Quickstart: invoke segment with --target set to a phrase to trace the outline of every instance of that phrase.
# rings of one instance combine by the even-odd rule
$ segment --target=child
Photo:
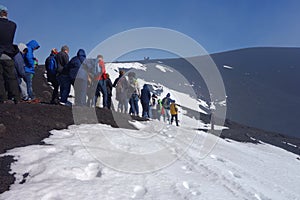
[[[173,122],[175,116],[176,126],[180,126],[178,124],[178,108],[177,106],[179,105],[175,104],[175,100],[172,100],[170,106],[171,120],[171,125]]]

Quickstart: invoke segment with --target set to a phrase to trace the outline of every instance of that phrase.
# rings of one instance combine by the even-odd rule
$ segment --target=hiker
[[[111,109],[112,105],[112,86],[113,88],[112,82],[108,73],[106,75],[107,80],[106,78],[107,97],[107,108],[110,109]]]
[[[139,115],[139,108],[138,103],[140,96],[140,92],[138,82],[136,76],[137,75],[133,72],[129,72],[128,75],[129,85],[129,89],[127,95],[128,93],[130,107],[129,114],[131,114],[137,116]]]
[[[102,93],[103,101],[103,108],[107,108],[107,97],[106,80],[106,72],[104,60],[102,55],[98,55],[97,57],[98,61],[98,64],[101,69],[101,73],[100,74],[96,79],[98,81],[96,90],[94,100],[94,105],[96,108],[97,101],[100,96],[100,92]]]
[[[118,107],[117,111],[119,112],[126,113],[128,112],[128,99],[127,95],[129,86],[129,84],[125,76],[124,75],[125,73],[123,70],[119,71],[119,75],[118,78],[116,78],[112,86],[116,88],[116,99],[118,102]]]
[[[19,88],[21,96],[21,98],[23,101],[27,101],[29,97],[28,98],[27,88],[25,80],[25,65],[24,58],[27,52],[27,46],[23,43],[19,43],[18,46],[19,51],[20,51],[14,58],[17,75],[18,85],[19,83]]]
[[[150,111],[149,109],[150,118],[155,119],[159,118],[157,117],[157,113],[156,109],[157,103],[156,101],[157,97],[155,94],[152,94],[150,102]]]
[[[50,82],[53,88],[52,97],[50,103],[53,104],[58,104],[59,102],[59,92],[58,94],[59,84],[57,78],[57,65],[55,56],[59,53],[58,52],[56,48],[53,48],[50,53],[50,54],[46,59],[45,63],[45,67],[47,72],[47,81]]]
[[[170,124],[172,124],[175,117],[176,126],[179,126],[178,121],[178,106],[175,102],[175,100],[171,100],[170,109],[171,116],[171,120]]]
[[[162,100],[160,99],[159,98],[157,102],[156,109],[157,118],[160,122],[161,116],[162,115],[164,114],[164,109],[162,105]]]
[[[7,103],[18,103],[20,98],[17,79],[16,80],[14,62],[13,58],[19,51],[17,46],[12,44],[13,42],[16,30],[16,24],[12,21],[8,20],[8,9],[2,5],[0,5],[0,62],[0,103],[4,103],[4,101],[7,97],[5,88],[7,88],[7,91],[10,95],[10,99],[8,99]]]
[[[61,51],[55,56],[57,67],[57,79],[59,84],[60,90],[60,99],[59,104],[63,105],[70,106],[73,104],[67,100],[70,92],[71,82],[70,76],[69,75],[69,71],[66,67],[69,61],[69,47],[66,45],[65,45],[61,47]]]
[[[24,57],[25,67],[25,81],[26,83],[28,96],[28,100],[33,100],[35,99],[32,86],[32,82],[35,71],[35,61],[33,53],[35,50],[39,49],[40,46],[36,40],[32,40],[26,44],[27,48],[27,51]]]
[[[169,92],[162,100],[163,112],[163,116],[164,122],[166,122],[166,118],[167,120],[170,124],[170,105],[171,101],[170,94]]]
[[[142,110],[143,108],[142,113],[142,117],[146,118],[150,118],[149,110],[150,104],[151,94],[149,89],[148,84],[144,84],[143,89],[141,91],[141,98]]]
[[[75,56],[71,59],[67,65],[71,82],[72,86],[73,84],[75,95],[75,105],[78,106],[86,106],[87,101],[86,101],[88,82],[88,74],[89,68],[88,70],[89,65],[85,65],[83,64],[86,58],[86,54],[84,50],[83,49],[79,49],[76,56]]]

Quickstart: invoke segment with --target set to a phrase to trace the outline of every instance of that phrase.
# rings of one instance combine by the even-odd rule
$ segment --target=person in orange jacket
[[[94,106],[96,106],[98,97],[100,97],[100,92],[102,93],[103,99],[103,107],[106,108],[108,107],[107,102],[107,92],[106,81],[107,77],[106,72],[104,60],[102,55],[98,55],[97,57],[98,61],[98,64],[101,69],[101,72],[97,78],[96,78],[98,82],[97,88],[95,94],[94,102]]]

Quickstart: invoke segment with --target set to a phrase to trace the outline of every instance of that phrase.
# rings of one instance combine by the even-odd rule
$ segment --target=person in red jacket
[[[94,102],[94,106],[96,107],[97,101],[100,96],[100,92],[102,93],[103,99],[103,107],[105,108],[109,107],[107,105],[107,92],[106,81],[107,77],[106,72],[104,60],[102,55],[98,55],[97,57],[98,61],[98,64],[101,69],[101,73],[100,74],[97,78],[98,83],[97,88],[95,94]]]

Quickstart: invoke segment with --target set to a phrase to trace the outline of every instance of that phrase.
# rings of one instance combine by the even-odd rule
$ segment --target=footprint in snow
[[[134,195],[133,193],[132,198],[133,199],[142,199],[147,192],[147,189],[145,187],[141,186],[135,186],[133,190]]]
[[[190,184],[189,182],[185,181],[184,180],[182,184],[183,186],[183,187],[189,191],[189,193],[195,196],[199,195],[201,194],[200,189],[200,188],[195,186],[194,184]]]
[[[210,155],[210,157],[218,161],[225,163],[226,161],[224,159],[220,158],[215,155]]]
[[[239,174],[233,173],[232,171],[228,171],[230,175],[234,177],[239,179],[242,178]]]

